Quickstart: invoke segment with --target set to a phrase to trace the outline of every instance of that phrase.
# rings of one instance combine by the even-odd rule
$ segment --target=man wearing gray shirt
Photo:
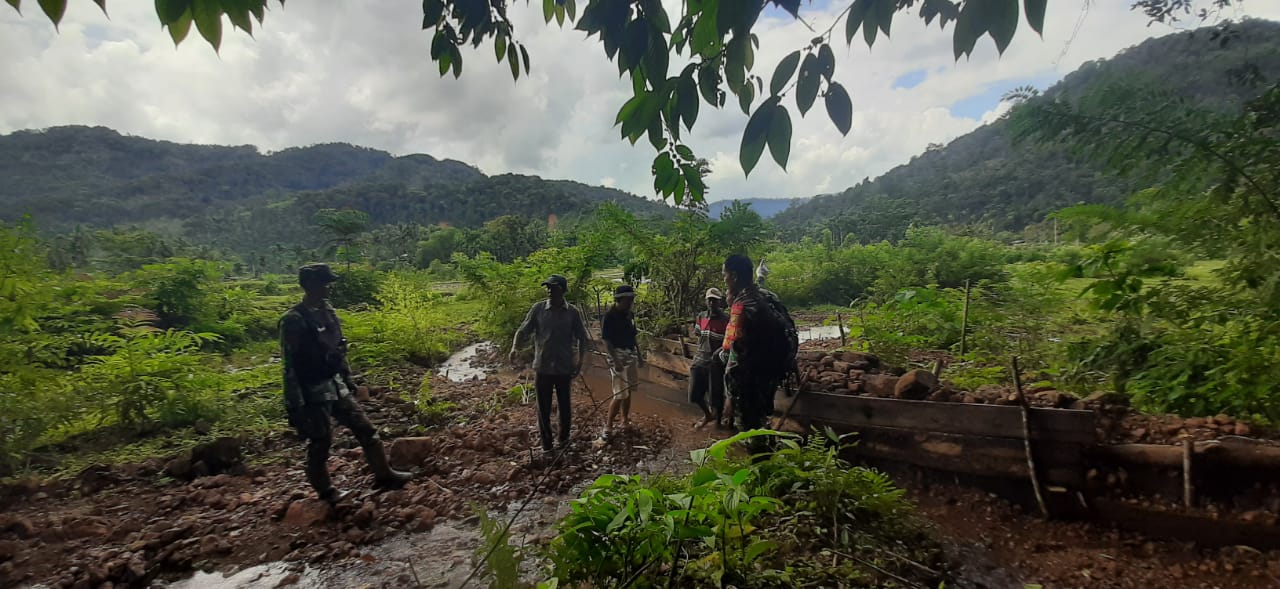
[[[535,351],[533,365],[536,374],[535,387],[538,405],[538,421],[541,445],[544,452],[552,451],[550,414],[554,389],[559,416],[559,446],[564,447],[570,441],[571,405],[570,393],[572,379],[581,372],[590,341],[578,309],[564,299],[568,288],[566,277],[554,274],[541,283],[546,289],[548,298],[533,305],[514,337],[510,355],[512,362],[522,337],[533,335]],[[576,357],[574,351],[575,341],[578,346]]]

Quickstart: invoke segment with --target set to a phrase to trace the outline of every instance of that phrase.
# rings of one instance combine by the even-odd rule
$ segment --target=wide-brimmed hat
[[[718,288],[712,287],[707,290],[705,297],[707,299],[716,299],[723,300],[724,298],[723,294]]]
[[[614,292],[614,298],[617,299],[622,298],[635,297],[637,294],[632,286],[624,284],[617,287]]]

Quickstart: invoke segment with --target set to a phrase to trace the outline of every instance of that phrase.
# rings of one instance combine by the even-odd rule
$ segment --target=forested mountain
[[[1134,187],[1093,163],[1083,162],[1057,147],[1027,144],[1011,146],[1005,120],[999,120],[958,138],[946,146],[933,148],[871,181],[865,181],[838,194],[812,197],[775,216],[773,221],[793,235],[829,230],[837,240],[849,236],[864,241],[897,238],[909,224],[982,224],[996,231],[1019,231],[1059,209],[1081,203],[1116,203],[1127,197]],[[1112,58],[1086,63],[1044,93],[1076,96],[1103,79],[1122,79],[1159,85],[1195,103],[1227,111],[1260,92],[1261,84],[1242,82],[1239,73],[1253,73],[1255,81],[1280,79],[1280,22],[1248,20],[1233,24],[1225,38],[1208,28],[1151,39]]]
[[[355,208],[367,212],[373,225],[397,223],[434,224],[474,227],[499,216],[511,214],[544,219],[553,214],[563,218],[589,211],[602,202],[612,201],[638,213],[665,215],[671,210],[663,204],[613,189],[512,174],[488,176],[466,163],[418,154],[396,157],[382,151],[345,144],[324,144],[264,154],[252,146],[229,147],[179,144],[123,135],[108,128],[71,126],[35,131],[20,131],[0,137],[0,219],[10,220],[31,213],[41,228],[57,229],[79,224],[103,227],[124,224],[183,227],[188,238],[237,250],[272,243],[307,243],[315,228],[309,223],[315,211],[325,208]]]

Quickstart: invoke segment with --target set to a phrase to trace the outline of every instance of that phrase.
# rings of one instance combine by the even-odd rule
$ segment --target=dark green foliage
[[[771,269],[768,286],[791,306],[827,304],[847,305],[858,299],[886,300],[905,288],[935,285],[945,288],[962,288],[967,279],[974,284],[984,280],[999,281],[1004,278],[1004,266],[1015,252],[994,241],[955,235],[936,227],[910,229],[896,246],[886,243],[863,245],[852,243],[843,247],[807,240],[800,244],[783,247],[769,255],[768,262]]]
[[[211,305],[206,299],[206,294],[214,283],[224,274],[225,268],[215,263],[202,260],[174,259],[164,263],[146,265],[134,274],[133,283],[146,291],[144,298],[145,304],[159,314],[161,320],[167,325],[183,327],[208,318]]]
[[[809,560],[818,548],[826,547],[856,553],[862,541],[878,535],[877,544],[904,531],[907,508],[902,491],[877,471],[852,466],[838,458],[840,439],[814,433],[805,444],[784,433],[780,450],[757,462],[730,456],[729,450],[738,443],[754,436],[779,434],[766,430],[746,432],[692,453],[694,472],[680,477],[640,477],[608,475],[599,478],[571,504],[571,512],[557,524],[559,534],[550,545],[551,574],[556,582],[604,587],[667,585],[779,587],[831,585],[837,578],[846,584],[862,576],[858,568],[840,569],[823,557],[821,562]]]
[[[381,275],[377,272],[361,268],[339,269],[341,279],[333,284],[330,299],[331,304],[335,307],[345,308],[363,304],[374,304],[380,287]]]
[[[1157,85],[1134,85],[1132,80],[1110,80],[1082,96],[1023,94],[1024,102],[1010,114],[1011,123],[1024,139],[1069,145],[1154,187],[1136,194],[1124,211],[1097,208],[1069,211],[1067,217],[1091,217],[1105,224],[1109,240],[1090,249],[1073,268],[1074,275],[1092,279],[1083,292],[1094,307],[1110,315],[1114,325],[1095,339],[1078,342],[1072,349],[1076,367],[1071,375],[1081,381],[1108,379],[1117,390],[1130,392],[1144,408],[1202,415],[1222,410],[1274,420],[1280,418],[1280,407],[1271,391],[1280,373],[1272,359],[1280,349],[1280,279],[1280,175],[1280,145],[1275,141],[1280,124],[1280,85],[1271,85],[1236,114],[1189,105]],[[1179,280],[1178,266],[1158,249],[1177,249],[1226,260],[1210,282]],[[1142,245],[1154,242],[1156,253]]]
[[[578,305],[585,321],[589,320],[590,305],[586,289],[592,273],[588,252],[582,247],[544,248],[510,264],[502,264],[487,253],[471,258],[461,254],[455,255],[454,262],[469,288],[469,297],[481,301],[483,307],[478,329],[482,335],[494,341],[505,342],[510,340],[533,304],[546,297],[545,290],[540,284],[551,274],[560,274],[568,279],[569,290],[565,297],[571,302]]]

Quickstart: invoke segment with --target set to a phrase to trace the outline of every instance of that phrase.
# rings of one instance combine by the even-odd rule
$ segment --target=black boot
[[[363,445],[364,454],[369,466],[375,477],[375,487],[382,488],[399,488],[413,478],[412,473],[395,470],[390,467],[381,440],[375,439]]]
[[[331,504],[337,504],[347,497],[350,493],[346,491],[339,491],[333,487],[327,469],[328,450],[317,445],[308,445],[306,469],[306,475],[309,482],[316,491],[319,498]]]

